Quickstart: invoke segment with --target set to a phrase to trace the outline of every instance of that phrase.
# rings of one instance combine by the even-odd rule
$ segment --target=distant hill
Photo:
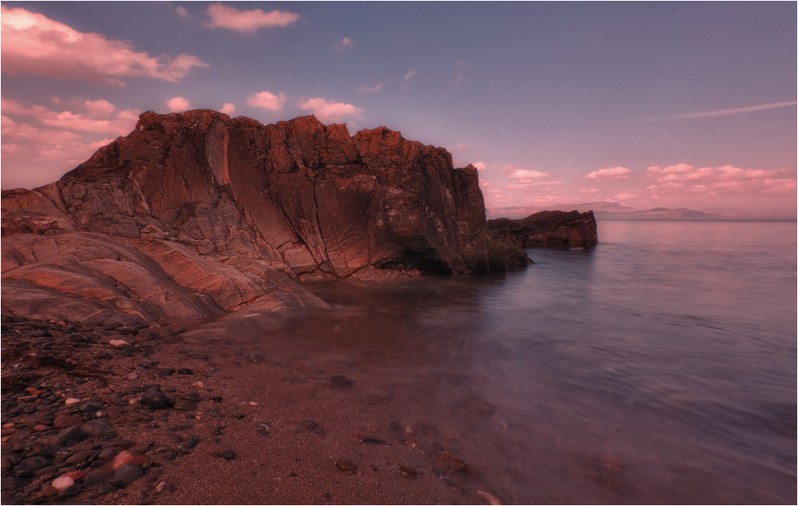
[[[699,210],[683,208],[669,208],[659,207],[648,209],[638,209],[622,205],[615,202],[593,202],[593,203],[559,204],[548,206],[524,206],[488,208],[487,213],[489,218],[507,217],[512,218],[522,218],[542,211],[551,210],[570,211],[575,210],[581,212],[592,210],[597,219],[610,220],[771,220],[795,220],[795,215],[778,215],[771,213],[748,211],[731,208],[710,208]]]

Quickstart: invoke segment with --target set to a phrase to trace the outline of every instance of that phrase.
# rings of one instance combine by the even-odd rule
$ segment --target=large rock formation
[[[204,109],[180,114],[160,115],[150,112],[142,114],[133,132],[100,149],[88,160],[55,183],[33,190],[3,192],[3,312],[51,319],[142,320],[177,320],[194,323],[258,302],[266,310],[323,303],[296,285],[293,280],[355,277],[365,279],[424,273],[464,273],[500,270],[526,265],[528,259],[522,249],[492,239],[487,233],[484,205],[474,166],[454,170],[449,152],[403,139],[399,133],[383,128],[362,131],[351,137],[344,125],[324,125],[311,116],[269,125]]]
[[[488,228],[491,234],[496,240],[511,242],[523,247],[548,247],[570,249],[588,248],[597,245],[597,224],[592,211],[581,213],[577,211],[543,211],[521,219],[515,219],[501,218],[488,220]]]

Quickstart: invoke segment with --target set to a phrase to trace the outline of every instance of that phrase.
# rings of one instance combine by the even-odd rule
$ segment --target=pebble
[[[134,372],[129,374],[128,373],[127,378],[129,380],[135,380],[139,378],[141,376],[137,373]]]
[[[234,450],[229,448],[219,452],[219,454],[218,455],[224,459],[229,461],[230,460],[235,460],[236,456],[236,454]]]
[[[78,425],[74,426],[64,430],[58,434],[53,447],[57,449],[67,445],[71,441],[81,441],[89,435]]]
[[[153,409],[165,409],[170,407],[173,403],[161,389],[159,385],[155,385],[149,389],[140,397],[139,402]]]
[[[109,345],[116,347],[128,346],[131,344],[126,341],[121,339],[113,339],[109,341]]]
[[[336,466],[341,472],[350,473],[354,473],[358,468],[357,464],[348,459],[341,458],[336,461]]]
[[[64,429],[81,423],[83,421],[79,416],[70,414],[62,414],[55,417],[53,421],[53,426],[57,429]]]
[[[67,398],[65,401],[65,405],[69,406],[70,405],[76,404],[81,402],[81,399],[75,398]]]
[[[71,465],[76,465],[84,462],[90,459],[94,455],[94,451],[85,451],[83,452],[78,452],[69,457],[64,463]]]
[[[202,400],[202,396],[199,392],[193,391],[188,393],[182,397],[186,400],[194,402],[199,402]]]
[[[408,477],[413,477],[417,476],[417,471],[412,466],[405,464],[401,464],[400,463],[399,468],[402,474]]]
[[[99,484],[103,483],[107,480],[112,477],[115,471],[110,466],[104,466],[99,468],[88,473],[85,477],[83,481],[84,486],[88,487],[92,487]]]
[[[334,389],[347,389],[351,388],[354,384],[352,380],[345,376],[340,375],[336,375],[331,377],[330,382],[330,387]]]
[[[127,486],[134,481],[142,477],[144,474],[143,470],[138,466],[133,464],[124,464],[114,473],[113,484],[123,488]]]
[[[13,469],[15,474],[19,474],[28,471],[36,471],[45,467],[50,464],[50,459],[40,455],[38,456],[28,457],[17,464]]]
[[[64,475],[52,481],[52,486],[56,489],[60,491],[68,488],[72,486],[75,482],[73,478],[66,475]]]
[[[166,492],[167,493],[173,493],[177,490],[175,486],[169,482],[166,481],[162,481],[156,486],[155,490],[158,494]]]

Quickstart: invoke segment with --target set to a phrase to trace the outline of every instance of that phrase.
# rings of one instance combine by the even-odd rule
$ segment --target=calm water
[[[607,221],[599,223],[600,245],[592,252],[528,250],[537,264],[522,272],[500,277],[437,278],[382,284],[344,282],[308,285],[336,309],[290,319],[265,345],[271,354],[305,353],[309,361],[340,365],[359,384],[369,383],[392,394],[378,409],[417,425],[434,427],[446,446],[461,454],[502,501],[520,503],[796,503],[796,224],[783,222],[637,222]]]

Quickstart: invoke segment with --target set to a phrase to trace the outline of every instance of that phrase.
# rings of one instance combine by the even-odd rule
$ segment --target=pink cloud
[[[117,136],[130,132],[134,127],[138,118],[138,111],[127,109],[118,110],[112,103],[101,99],[97,100],[73,99],[51,101],[61,105],[71,104],[72,110],[56,111],[40,105],[28,105],[11,99],[2,99],[3,115],[2,119],[3,188],[24,187],[30,188],[57,180],[62,174],[89,158],[97,148],[108,143]]]
[[[189,14],[187,10],[182,6],[177,6],[179,7],[176,7],[175,11],[180,17],[184,18],[188,17]]]
[[[198,58],[188,54],[152,56],[145,52],[135,51],[129,42],[110,39],[95,33],[82,33],[60,22],[22,8],[8,8],[2,5],[2,48],[3,70],[13,74],[32,74],[55,78],[83,80],[125,87],[122,77],[142,77],[177,82],[194,69],[210,66]]]
[[[168,109],[173,112],[181,112],[190,109],[191,105],[189,101],[183,97],[179,96],[166,100],[165,104]]]
[[[220,108],[220,112],[230,115],[232,115],[236,112],[236,108],[235,104],[231,103],[224,103],[222,107]]]
[[[357,92],[361,94],[370,94],[375,93],[383,89],[383,84],[384,83],[380,82],[373,86],[364,86],[358,89]]]
[[[206,25],[212,28],[222,28],[250,34],[254,33],[258,30],[264,28],[284,27],[295,23],[300,19],[299,15],[291,12],[277,10],[266,12],[260,9],[248,10],[239,10],[221,3],[215,3],[208,7],[207,12],[210,17],[210,22]]]
[[[676,114],[667,119],[699,119],[722,116],[742,114],[757,112],[767,110],[789,107],[795,107],[796,101],[789,101],[741,107],[723,109],[719,110],[704,111]]]
[[[626,178],[631,173],[631,169],[619,166],[611,167],[597,170],[590,172],[586,177],[589,179],[597,180]]]
[[[473,162],[472,165],[476,168],[481,171],[486,169],[487,167],[485,163],[481,161],[476,161],[478,162]]]
[[[75,101],[83,106],[85,112],[61,111],[54,111],[39,105],[28,106],[11,99],[2,99],[3,113],[12,116],[21,116],[30,118],[34,121],[46,126],[72,131],[123,134],[129,132],[132,127],[138,119],[138,111],[124,110],[117,111],[114,105],[104,100],[94,100]]]
[[[347,118],[356,117],[362,117],[364,111],[354,105],[341,102],[336,102],[320,97],[300,101],[297,105],[300,109],[311,112],[322,122],[328,122],[341,121]]]
[[[99,100],[85,100],[84,105],[88,115],[93,116],[107,116],[112,114],[115,110],[115,106],[106,100],[101,99]]]
[[[343,52],[349,49],[353,49],[355,45],[353,41],[348,37],[343,37],[341,40],[337,41],[335,46],[337,52]]]
[[[510,173],[509,177],[513,179],[529,180],[541,178],[550,176],[549,174],[544,172],[533,170],[515,169]]]
[[[280,111],[282,108],[286,99],[284,92],[277,95],[265,90],[247,97],[246,103],[251,106],[274,111]]]

